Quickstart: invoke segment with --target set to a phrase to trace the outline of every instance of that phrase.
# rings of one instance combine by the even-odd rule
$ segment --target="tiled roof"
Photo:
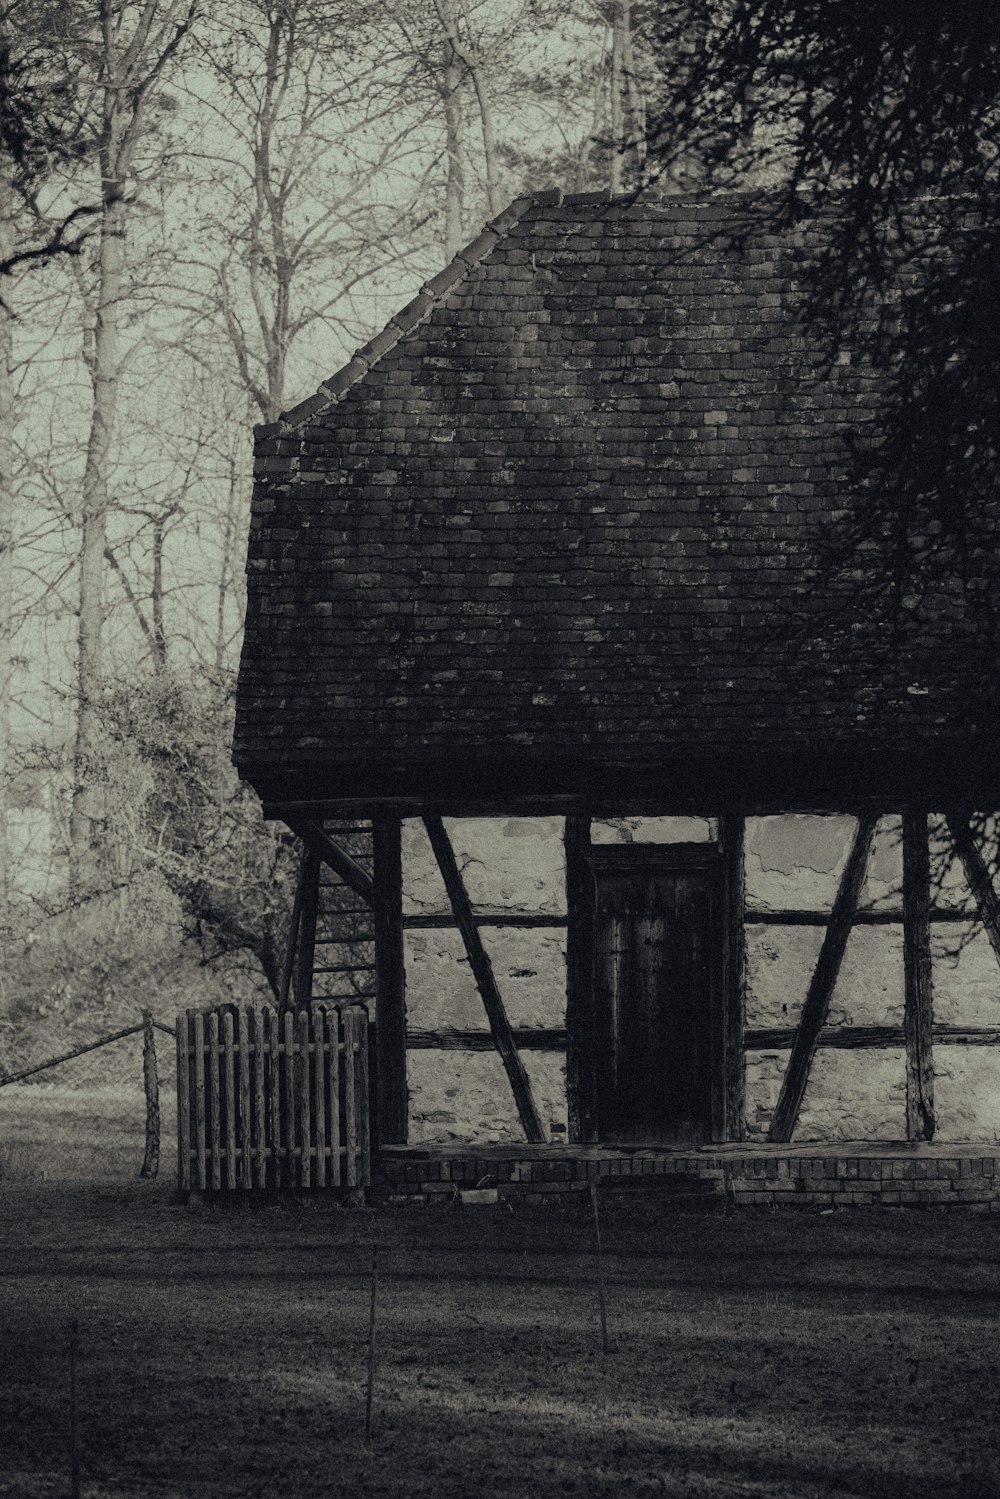
[[[969,644],[951,604],[935,627],[901,645],[882,624],[838,600],[817,561],[816,534],[847,502],[848,434],[861,435],[879,418],[878,379],[858,356],[827,365],[795,315],[797,279],[811,230],[776,234],[746,197],[676,198],[654,202],[552,194],[516,202],[313,397],[258,433],[246,639],[240,676],[235,756],[240,771],[271,796],[279,788],[391,765],[397,788],[421,764],[643,764],[804,754],[845,755],[933,748],[965,730],[955,668]]]

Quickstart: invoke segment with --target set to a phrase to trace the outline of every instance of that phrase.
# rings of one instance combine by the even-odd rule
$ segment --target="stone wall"
[[[483,922],[481,932],[513,1027],[559,1029],[565,1025],[566,963],[564,824],[562,818],[450,819],[446,822],[470,897],[480,911],[527,914],[554,924],[517,928]],[[748,819],[745,844],[748,1030],[794,1030],[823,939],[824,927],[755,920],[753,914],[831,910],[856,825],[849,816],[787,815]],[[521,1138],[516,1112],[503,1066],[495,1052],[415,1047],[407,1054],[411,1142],[500,1142]],[[794,1140],[899,1140],[905,1138],[905,1055],[901,1044],[870,1048],[821,1046],[816,1055]],[[407,930],[405,948],[408,1025],[411,1032],[490,1030],[457,929],[436,926]],[[903,1026],[903,926],[896,922],[853,929],[827,1017],[831,1029]],[[1000,970],[987,938],[971,920],[936,924],[932,932],[936,1023],[954,1026],[1000,1026]],[[938,1140],[1000,1139],[1000,1052],[986,1045],[935,1046],[937,1133]],[[404,915],[447,918],[451,907],[420,821],[407,821],[403,839]],[[626,817],[593,822],[594,844],[710,841],[718,832],[710,819]],[[788,1045],[747,1049],[746,1127],[749,1140],[765,1139],[789,1055]],[[879,826],[861,904],[871,911],[900,910],[901,863],[899,818],[884,818]],[[565,1053],[524,1047],[522,1054],[550,1141],[566,1140]],[[971,907],[959,870],[951,868],[936,899],[951,906]]]

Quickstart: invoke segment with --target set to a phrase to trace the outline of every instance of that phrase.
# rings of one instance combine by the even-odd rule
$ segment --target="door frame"
[[[733,1101],[732,1012],[743,996],[730,995],[732,966],[728,958],[732,917],[730,884],[723,848],[716,842],[661,844],[592,844],[582,818],[573,829],[567,828],[568,987],[567,1020],[567,1084],[571,1138],[584,1143],[600,1143],[600,1059],[597,1042],[595,960],[596,942],[597,876],[603,871],[621,873],[703,871],[712,877],[713,903],[710,942],[710,1036],[709,1107],[711,1142],[718,1143],[738,1136],[740,1122],[730,1119]]]

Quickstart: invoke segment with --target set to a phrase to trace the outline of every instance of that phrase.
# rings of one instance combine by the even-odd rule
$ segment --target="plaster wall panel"
[[[591,827],[591,841],[597,845],[630,844],[655,844],[660,845],[691,842],[713,842],[717,840],[717,823],[715,819],[688,817],[663,817],[653,818],[629,817],[593,821]]]
[[[745,850],[746,895],[747,907],[766,910],[801,909],[824,911],[831,910],[857,825],[853,817],[837,815],[783,814],[747,819]],[[898,817],[885,817],[879,822],[861,898],[861,906],[883,909],[901,901],[901,826]]]
[[[444,819],[470,899],[474,906],[565,914],[565,858],[563,840],[564,821],[560,818],[450,818]],[[447,894],[423,825],[419,820],[405,820],[402,839],[403,858],[404,914],[447,913],[450,909]]]
[[[931,864],[933,890],[933,904],[941,906],[966,910],[973,914],[975,906],[961,862],[953,853],[952,842],[943,817],[934,815],[929,820]]]
[[[485,925],[479,928],[512,1026],[560,1027],[566,1023],[566,930],[497,928]],[[467,959],[460,934],[454,929],[409,930],[405,934],[405,957],[408,1024],[415,1029],[457,1028],[489,1030],[487,1017]]]
[[[1000,1139],[1000,1054],[995,1049],[982,1046],[938,1046],[934,1049],[935,1087],[936,1142],[966,1140],[991,1141]]]
[[[940,1024],[979,1026],[1000,1026],[1000,966],[982,926],[971,922],[932,925],[931,930],[932,970],[934,997],[934,1020]],[[935,1051],[936,1065],[939,1052]]]
[[[816,1051],[793,1140],[797,1142],[812,1140],[899,1140],[906,1138],[905,1115],[905,1050],[901,1047],[868,1050],[821,1048]]]
[[[494,1053],[419,1050],[408,1053],[408,1083],[410,1095],[410,1142],[419,1144],[460,1142],[483,1143],[515,1142],[524,1140],[510,1086],[500,1058]],[[555,1144],[567,1138],[565,1062],[563,1054],[522,1051],[521,1055],[529,1077],[540,1115],[550,1140]]]
[[[747,1026],[754,1027],[796,1026],[823,941],[824,928],[750,924],[746,928]],[[831,1001],[827,1024],[834,1026],[886,1025],[903,1023],[903,955],[901,926],[881,927],[857,927],[850,934]]]
[[[770,1050],[766,1051],[749,1049],[746,1054],[745,1087],[745,1120],[747,1139],[762,1141],[766,1136],[778,1099],[782,1080],[787,1064],[789,1054],[788,1050]]]
[[[767,910],[798,909],[829,910],[833,903],[856,823],[850,816],[784,814],[747,819],[745,849],[746,902],[748,907]]]
[[[878,824],[860,900],[861,909],[902,909],[902,819],[894,816],[881,819]]]
[[[905,1140],[905,1054],[901,1047],[867,1051],[820,1048],[815,1055],[793,1141]],[[773,1115],[789,1055],[789,1051],[748,1051],[746,1074],[746,1120],[748,1139],[764,1140]]]

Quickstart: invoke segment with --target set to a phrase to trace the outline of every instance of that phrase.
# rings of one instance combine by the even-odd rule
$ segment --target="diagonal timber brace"
[[[768,1135],[768,1143],[787,1143],[792,1138],[820,1034],[826,1019],[864,881],[878,817],[867,816],[860,819],[830,916],[825,936],[805,1001]]]
[[[318,823],[302,821],[288,824],[292,831],[317,855],[320,860],[334,870],[341,880],[362,900],[370,906],[374,904],[374,889],[371,877]]]
[[[532,1143],[545,1143],[546,1137],[537,1109],[528,1077],[518,1050],[490,962],[481,938],[475,916],[457,864],[453,848],[440,816],[428,813],[423,819],[451,904],[456,924],[462,936],[469,962],[487,1014],[494,1043],[508,1076],[526,1139]]]
[[[968,815],[950,811],[947,815],[947,825],[983,925],[995,954],[1000,962],[1000,901],[988,868],[973,834]]]

